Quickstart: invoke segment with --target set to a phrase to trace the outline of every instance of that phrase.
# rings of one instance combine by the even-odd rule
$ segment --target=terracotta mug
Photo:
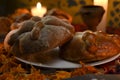
[[[96,27],[100,22],[102,18],[105,11],[103,7],[102,6],[90,5],[85,5],[87,6],[82,6],[80,10],[80,13],[84,23],[86,24],[89,30],[96,31]]]

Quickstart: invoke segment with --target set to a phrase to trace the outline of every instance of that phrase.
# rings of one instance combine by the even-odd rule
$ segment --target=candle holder
[[[105,11],[103,7],[102,6],[90,5],[85,5],[87,6],[82,6],[80,10],[80,13],[83,21],[87,26],[89,30],[96,31],[97,27],[96,29],[97,26],[100,22],[102,18]]]

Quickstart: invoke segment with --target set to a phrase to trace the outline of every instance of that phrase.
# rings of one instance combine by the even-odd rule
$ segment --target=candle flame
[[[31,12],[33,16],[36,16],[43,17],[46,12],[47,12],[47,8],[43,6],[42,6],[40,2],[37,2],[36,6],[34,7],[32,7]]]
[[[104,6],[103,7],[106,11],[108,4],[108,0],[94,0],[94,5]]]
[[[40,2],[38,2],[36,6],[37,6],[37,9],[40,9],[41,7],[42,6]]]

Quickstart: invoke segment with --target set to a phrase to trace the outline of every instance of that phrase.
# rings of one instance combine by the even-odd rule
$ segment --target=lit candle
[[[101,21],[97,27],[97,30],[105,32],[106,30],[107,17],[107,10],[108,4],[108,0],[94,0],[94,5],[102,6],[105,10],[105,12]]]
[[[39,1],[36,6],[37,7],[33,7],[31,10],[32,15],[35,16],[43,17],[44,15],[47,11],[46,7],[43,7]]]

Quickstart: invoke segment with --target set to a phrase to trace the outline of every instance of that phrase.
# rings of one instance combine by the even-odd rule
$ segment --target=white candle
[[[46,7],[43,7],[39,1],[36,6],[37,7],[33,7],[31,10],[32,15],[35,16],[43,17],[44,15],[47,11]]]
[[[107,17],[107,10],[108,4],[108,0],[94,0],[94,5],[102,6],[105,10],[105,12],[101,21],[97,27],[97,30],[105,32],[106,30]]]

